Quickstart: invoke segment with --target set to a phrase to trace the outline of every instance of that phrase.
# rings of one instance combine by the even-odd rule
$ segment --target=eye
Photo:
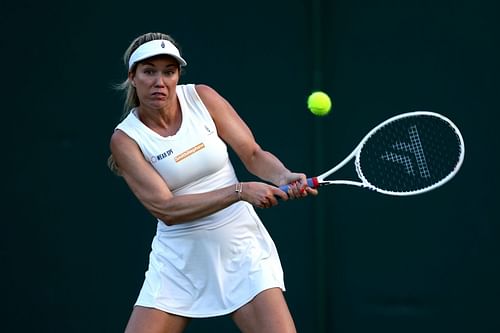
[[[152,69],[150,68],[146,68],[142,71],[146,74],[148,75],[152,75],[156,72]]]
[[[169,69],[164,71],[164,75],[169,76],[171,76],[175,74],[176,72],[176,71],[172,69]]]

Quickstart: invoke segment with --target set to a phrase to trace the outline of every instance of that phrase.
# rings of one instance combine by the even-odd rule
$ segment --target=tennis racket
[[[386,195],[405,196],[420,194],[433,190],[445,184],[457,174],[464,160],[465,148],[462,136],[458,128],[447,118],[437,113],[426,111],[417,111],[397,115],[383,122],[371,130],[361,141],[351,154],[334,167],[318,176],[307,179],[308,185],[313,188],[324,186],[341,184],[363,187]],[[354,158],[355,169],[359,180],[329,180],[325,179],[340,169]],[[279,186],[283,191],[287,192],[291,184]]]

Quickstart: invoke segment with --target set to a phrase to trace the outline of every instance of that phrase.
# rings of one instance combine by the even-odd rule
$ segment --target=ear
[[[133,72],[129,72],[128,75],[128,79],[132,86],[135,87],[135,81],[134,83],[135,73]]]

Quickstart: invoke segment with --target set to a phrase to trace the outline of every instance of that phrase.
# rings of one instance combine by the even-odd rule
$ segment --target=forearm
[[[284,180],[283,175],[291,173],[276,156],[269,152],[259,149],[245,162],[245,166],[249,172],[258,177],[275,185],[281,185]]]
[[[156,217],[168,225],[178,224],[192,221],[198,218],[204,217],[223,209],[240,200],[234,184],[230,186],[213,191],[204,193],[174,196],[169,199],[165,202],[155,204],[147,207],[152,213]]]

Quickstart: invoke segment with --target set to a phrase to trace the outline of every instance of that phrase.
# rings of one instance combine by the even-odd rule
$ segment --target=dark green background
[[[371,1],[367,0],[201,1],[185,2],[86,1],[82,2],[10,2],[0,5],[4,155],[4,194],[0,254],[1,258],[2,332],[122,332],[142,282],[155,223],[120,180],[107,170],[108,140],[121,114],[122,98],[111,86],[126,78],[121,56],[131,40],[146,31],[168,32],[180,43],[189,65],[182,81],[210,84],[229,100],[251,127],[260,144],[280,157],[289,168],[313,175],[340,161],[372,127],[394,114],[416,110],[431,110],[448,116],[461,128],[466,144],[466,160],[459,175],[444,187],[428,194],[409,198],[386,197],[354,188],[340,187],[324,190],[319,197],[286,203],[259,213],[280,249],[288,290],[286,295],[299,332],[500,332],[500,289],[498,187],[498,149],[499,43],[498,2],[483,0]],[[334,111],[326,118],[315,118],[305,109],[305,98],[314,89],[323,89],[334,98]],[[228,317],[194,321],[187,332],[236,332]],[[242,180],[253,179],[235,159],[235,165]]]

